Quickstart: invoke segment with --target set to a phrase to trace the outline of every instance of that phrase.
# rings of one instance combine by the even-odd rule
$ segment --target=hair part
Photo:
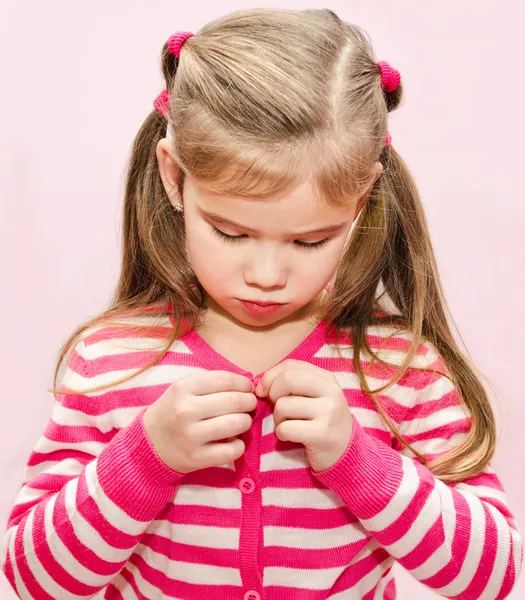
[[[495,418],[473,362],[466,359],[455,342],[447,320],[446,305],[422,204],[409,169],[392,146],[384,147],[388,114],[401,104],[402,85],[389,94],[381,88],[381,75],[368,37],[358,26],[342,21],[331,10],[251,9],[237,11],[208,23],[182,46],[180,61],[170,54],[166,42],[161,53],[162,70],[170,96],[169,118],[175,132],[173,155],[180,168],[178,186],[182,190],[186,173],[208,189],[236,197],[257,198],[285,194],[308,178],[323,200],[338,205],[369,194],[338,267],[330,299],[318,307],[317,317],[334,326],[339,335],[352,334],[355,367],[362,387],[398,441],[426,463],[426,459],[405,443],[386,408],[374,397],[400,379],[410,366],[422,340],[433,344],[447,366],[442,373],[451,379],[472,416],[470,432],[458,447],[426,465],[438,478],[452,483],[477,474],[491,461],[495,447]],[[65,393],[56,387],[59,369],[70,348],[92,327],[113,326],[150,337],[153,328],[130,324],[130,318],[152,311],[159,316],[173,314],[174,328],[155,328],[155,335],[165,342],[158,355],[137,371],[110,385],[130,380],[159,362],[185,330],[198,327],[205,309],[203,291],[186,257],[184,224],[180,214],[173,209],[160,178],[155,148],[166,132],[167,120],[154,109],[147,117],[134,140],[125,188],[121,274],[109,308],[80,326],[62,346],[55,372],[53,394]],[[379,389],[370,390],[361,362],[365,353],[374,361],[387,364],[371,350],[365,332],[372,325],[387,325],[411,333],[411,348],[393,378]],[[373,162],[382,162],[384,171],[370,190]],[[380,301],[385,294],[397,309],[386,313]],[[90,392],[106,389],[106,385],[92,388]]]

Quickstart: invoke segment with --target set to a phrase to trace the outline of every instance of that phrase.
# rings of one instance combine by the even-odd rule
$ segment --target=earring
[[[180,190],[176,190],[178,191],[176,193],[179,200],[175,205],[174,208],[176,212],[183,213],[183,206],[181,202],[180,203],[181,197]]]

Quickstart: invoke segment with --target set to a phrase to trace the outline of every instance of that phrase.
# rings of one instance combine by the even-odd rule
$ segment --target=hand
[[[278,439],[303,444],[306,449],[308,460],[313,471],[323,471],[334,465],[344,453],[350,440],[353,429],[352,416],[345,396],[333,373],[306,362],[288,359],[280,363],[265,373],[255,391],[258,396],[263,397],[268,396],[271,401],[275,403],[274,410],[275,433]]]
[[[185,473],[234,461],[244,453],[245,445],[242,439],[234,437],[250,429],[253,418],[247,413],[256,409],[257,399],[253,392],[253,383],[246,377],[226,371],[214,370],[185,376],[177,380],[144,412],[143,421],[147,435],[162,461],[171,468],[180,473]]]

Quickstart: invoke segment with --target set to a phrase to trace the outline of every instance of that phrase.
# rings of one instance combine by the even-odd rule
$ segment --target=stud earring
[[[181,202],[180,203],[181,197],[181,195],[179,190],[177,190],[176,195],[177,193],[178,201],[174,206],[175,211],[181,213],[183,213],[183,206]]]

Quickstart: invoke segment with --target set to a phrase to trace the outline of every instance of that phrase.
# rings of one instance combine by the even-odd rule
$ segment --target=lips
[[[284,303],[274,302],[266,302],[247,300],[243,300],[243,301],[252,303],[260,306],[279,305],[283,304]]]
[[[240,304],[244,307],[245,310],[252,314],[257,315],[268,315],[280,310],[281,306],[285,306],[281,303],[268,303],[260,304],[250,301],[243,300],[239,300]]]

